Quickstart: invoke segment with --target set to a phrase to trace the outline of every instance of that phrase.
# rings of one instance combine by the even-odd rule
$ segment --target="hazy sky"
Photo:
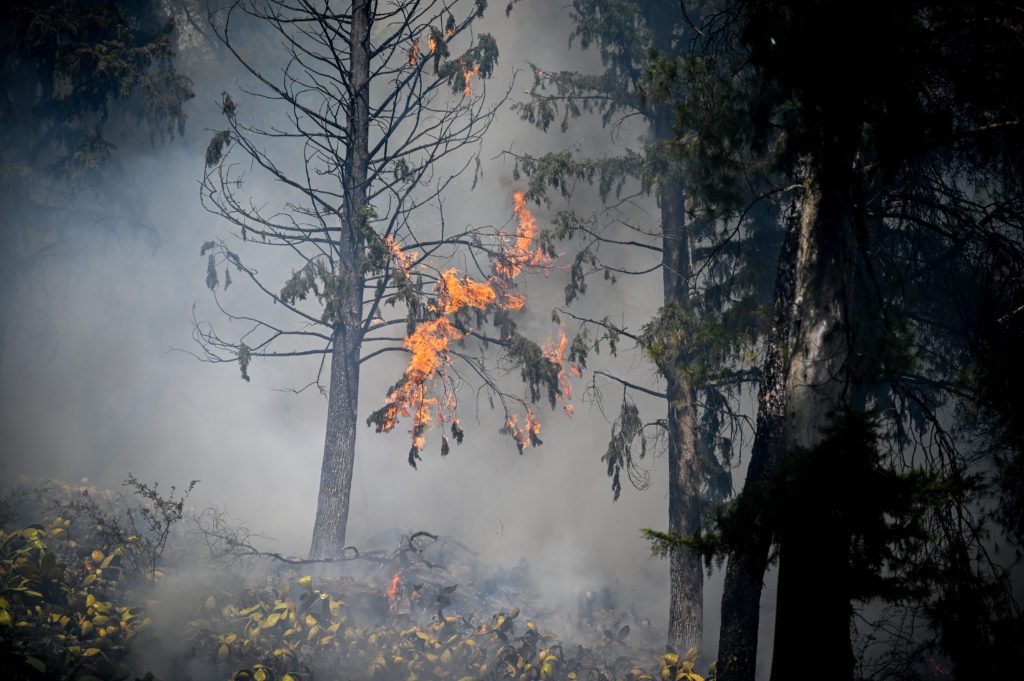
[[[315,368],[304,360],[254,361],[251,384],[241,381],[236,364],[208,365],[172,348],[197,350],[191,337],[193,303],[204,318],[219,322],[204,284],[205,260],[198,255],[201,242],[228,235],[225,224],[200,208],[198,187],[209,130],[219,128],[219,93],[238,88],[231,63],[193,73],[197,97],[188,106],[190,119],[183,139],[121,159],[146,199],[153,231],[144,237],[127,235],[93,238],[88,231],[37,268],[18,290],[1,391],[0,437],[8,476],[54,477],[72,481],[87,475],[98,486],[117,486],[129,473],[170,486],[198,478],[196,505],[216,503],[257,530],[278,539],[273,549],[305,554],[314,518],[327,401],[311,390],[299,395],[279,389],[305,385]],[[518,456],[509,438],[497,435],[494,419],[474,428],[472,405],[464,398],[465,443],[442,461],[432,440],[417,471],[407,466],[408,437],[403,426],[384,436],[366,427],[359,435],[348,538],[357,545],[378,530],[396,526],[452,534],[497,562],[514,563],[524,557],[558,589],[620,581],[646,601],[656,624],[667,617],[667,562],[651,558],[639,528],[666,528],[665,457],[653,461],[653,485],[642,493],[628,487],[614,504],[602,462],[611,423],[583,401],[583,382],[577,380],[576,416],[541,408],[543,446]],[[609,133],[591,121],[562,135],[541,135],[505,110],[488,139],[482,178],[473,192],[466,183],[448,196],[447,207],[452,224],[501,224],[512,219],[511,165],[493,156],[508,146],[535,153],[568,147],[597,155],[609,148]],[[502,55],[492,89],[522,69],[513,98],[529,87],[526,59],[550,69],[596,67],[594,55],[567,49],[567,10],[551,2],[522,2],[508,19],[500,7],[492,8],[481,30],[495,32]],[[578,309],[639,322],[653,314],[661,294],[658,276],[611,285],[595,285]],[[529,310],[522,322],[531,333],[551,334],[550,308],[561,304],[566,271],[526,282]],[[403,356],[388,354],[364,368],[360,420],[383,402],[385,391],[403,372]],[[233,305],[267,309],[238,279],[224,299]],[[652,369],[639,358],[626,355],[617,365],[635,380],[650,382]],[[717,636],[717,594],[708,602],[705,632]],[[609,388],[609,415],[615,415],[621,390]],[[184,55],[184,65],[203,63],[204,54]],[[294,264],[284,259],[268,265],[286,273]],[[541,227],[552,212],[539,208],[534,209]],[[659,418],[664,405],[654,404],[646,417]],[[240,117],[250,104],[238,96]],[[632,142],[628,128],[618,142]]]

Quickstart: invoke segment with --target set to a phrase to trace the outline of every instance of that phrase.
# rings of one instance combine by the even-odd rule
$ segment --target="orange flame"
[[[399,572],[392,576],[389,587],[385,591],[389,604],[389,611],[393,612],[397,608],[397,604],[399,589],[402,584],[401,573]]]
[[[415,66],[419,59],[421,52],[420,42],[419,39],[415,39],[410,46],[408,53],[408,60],[407,62],[409,66]]]
[[[448,378],[451,345],[464,339],[466,331],[454,324],[450,317],[465,309],[485,310],[489,308],[518,311],[525,305],[525,296],[512,290],[511,285],[524,267],[549,263],[550,259],[534,246],[537,231],[535,218],[526,207],[523,191],[514,195],[518,227],[514,241],[500,235],[503,247],[493,263],[497,274],[485,282],[477,281],[450,268],[440,273],[435,286],[436,301],[425,308],[427,319],[418,323],[402,342],[411,357],[401,382],[389,393],[378,423],[380,431],[387,432],[395,427],[400,417],[412,417],[412,447],[408,461],[413,466],[426,442],[426,434],[431,425],[433,412],[440,424],[450,423],[452,436],[461,444],[463,432],[456,417],[457,401]],[[540,424],[532,410],[527,408],[524,423],[520,424],[516,415],[508,417],[505,428],[514,438],[520,451],[539,444]],[[416,258],[403,250],[390,234],[383,240],[398,269],[408,273],[414,265]],[[558,343],[545,348],[545,356],[561,367],[564,363],[567,341],[563,332]],[[571,385],[563,370],[559,377],[560,391],[567,402],[564,408],[571,415]],[[429,395],[428,385],[439,377],[444,387],[444,401]],[[443,437],[442,455],[448,452],[447,437]]]
[[[414,261],[414,256],[403,251],[400,245],[399,245],[392,234],[385,237],[384,242],[390,253],[392,258],[407,275],[412,268]]]
[[[437,48],[437,41],[432,35],[428,37],[429,54],[434,54]]]
[[[479,65],[474,65],[471,69],[463,68],[464,86],[464,95],[468,97],[472,95],[473,91],[470,83],[472,78],[479,75],[480,69]]]
[[[476,282],[467,276],[460,278],[454,268],[450,268],[441,274],[441,279],[439,286],[438,304],[441,311],[445,314],[452,314],[466,307],[470,307],[481,310],[496,302],[497,295],[493,288],[487,284]]]
[[[495,264],[495,270],[506,279],[512,280],[517,278],[524,267],[537,266],[545,266],[550,264],[550,259],[538,248],[534,248],[534,242],[537,236],[536,218],[527,207],[524,192],[518,191],[513,195],[514,205],[514,212],[518,222],[515,242],[509,245],[505,252],[498,258]]]
[[[511,435],[516,443],[518,451],[522,454],[528,447],[541,445],[541,441],[539,437],[541,426],[534,413],[531,409],[527,408],[525,415],[524,423],[520,426],[518,416],[514,414],[507,416],[504,431]]]
[[[568,416],[573,416],[574,408],[572,402],[573,390],[571,380],[566,372],[565,363],[566,351],[568,343],[564,329],[560,329],[558,341],[545,344],[544,354],[547,359],[559,367],[558,383],[561,395],[560,399],[566,400],[563,406],[564,411]],[[579,377],[580,371],[576,365],[569,365],[569,372],[574,376]]]

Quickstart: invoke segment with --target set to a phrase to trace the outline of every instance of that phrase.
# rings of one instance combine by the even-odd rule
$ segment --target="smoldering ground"
[[[295,394],[316,373],[315,361],[254,362],[252,384],[240,380],[237,365],[207,365],[178,350],[196,350],[191,336],[194,304],[199,315],[231,328],[210,305],[199,244],[226,235],[226,226],[200,208],[197,184],[210,131],[220,128],[219,93],[236,89],[245,78],[229,60],[212,65],[197,43],[183,58],[197,89],[183,139],[157,146],[125,144],[120,159],[134,195],[143,199],[148,230],[96,234],[84,229],[35,266],[10,294],[16,310],[9,332],[2,390],[2,433],[6,474],[76,480],[86,475],[96,486],[116,488],[128,472],[166,485],[201,479],[192,501],[197,508],[216,503],[267,536],[265,548],[295,555],[306,552],[314,512],[324,426],[325,400],[314,389]],[[577,590],[613,587],[620,601],[634,603],[662,630],[666,619],[667,564],[651,557],[638,529],[665,526],[664,459],[651,459],[651,486],[641,493],[629,490],[614,504],[601,460],[617,407],[616,388],[609,385],[605,409],[584,399],[585,385],[577,381],[576,415],[569,420],[559,410],[542,412],[544,445],[519,457],[490,410],[467,394],[461,407],[468,431],[466,442],[443,461],[431,441],[418,471],[404,465],[408,444],[402,429],[384,436],[367,429],[359,435],[350,522],[350,543],[363,547],[382,528],[422,529],[459,539],[495,565],[528,564],[538,592],[569,603]],[[609,145],[633,143],[638,132],[623,130],[615,140],[596,121],[565,134],[538,135],[506,108],[487,136],[481,178],[472,190],[468,176],[446,199],[446,219],[455,224],[505,224],[511,220],[511,162],[499,152],[512,147],[531,153],[574,147],[594,156]],[[566,49],[570,25],[564,8],[544,3],[523,3],[507,18],[493,11],[483,29],[495,32],[503,57],[489,88],[500,90],[528,60],[552,69],[597,67],[595,54]],[[613,314],[636,327],[655,312],[660,283],[655,277],[628,286],[596,285],[578,308],[582,314]],[[554,335],[550,309],[561,302],[566,272],[558,267],[549,275],[532,277],[524,284],[529,303],[520,323],[538,341]],[[365,368],[360,397],[361,416],[377,407],[403,368],[401,358],[388,354]],[[238,282],[223,298],[235,309],[259,310],[264,303]],[[653,379],[650,369],[638,356],[622,356],[613,364],[641,382]],[[292,264],[263,254],[262,265],[282,282]],[[714,606],[706,608],[706,647],[712,651],[717,630]],[[708,604],[716,603],[720,584],[714,577],[705,587]],[[254,112],[268,105],[238,96],[240,106]],[[582,188],[575,200],[598,202]],[[535,211],[542,226],[549,216],[543,207]],[[636,219],[650,219],[639,202]],[[658,403],[643,405],[657,417]]]

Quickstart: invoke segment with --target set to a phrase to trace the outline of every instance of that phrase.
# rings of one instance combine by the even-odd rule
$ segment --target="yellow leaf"
[[[300,578],[298,581],[299,584],[307,589],[312,589],[312,580],[311,576],[307,575]]]
[[[96,600],[96,598],[94,594],[88,594],[86,600],[86,607],[91,607],[95,604]]]
[[[96,563],[100,563],[104,559],[104,555],[102,551],[98,550],[93,550],[90,555],[91,560]]]
[[[223,658],[228,657],[230,650],[228,646],[222,643],[218,649],[218,657]]]
[[[101,648],[88,648],[82,653],[84,657],[90,657],[101,653]]]

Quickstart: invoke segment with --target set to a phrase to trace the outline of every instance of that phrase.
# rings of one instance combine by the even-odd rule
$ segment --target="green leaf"
[[[25,656],[25,662],[39,673],[44,675],[46,671],[46,665],[40,660],[34,657],[30,656]]]

